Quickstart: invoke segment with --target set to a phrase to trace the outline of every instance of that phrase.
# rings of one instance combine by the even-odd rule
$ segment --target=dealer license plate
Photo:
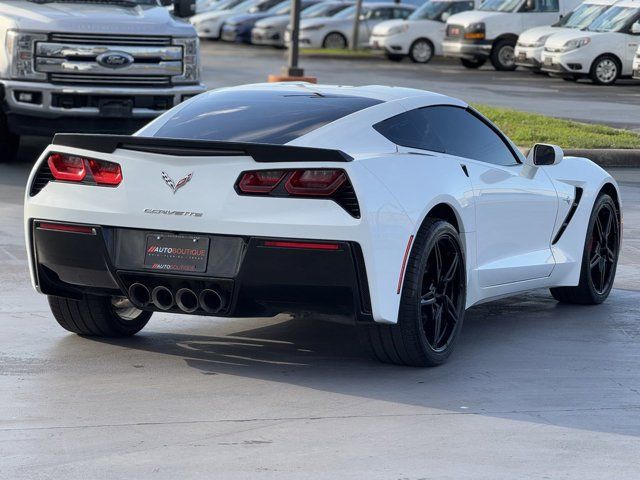
[[[144,265],[147,268],[155,270],[190,272],[206,272],[209,247],[209,238],[193,236],[182,236],[170,235],[148,234],[146,240],[146,247]]]
[[[553,59],[550,57],[545,57],[544,62],[545,65],[549,66],[553,65]]]
[[[527,57],[525,52],[520,52],[518,56],[518,60],[521,61],[526,61]]]

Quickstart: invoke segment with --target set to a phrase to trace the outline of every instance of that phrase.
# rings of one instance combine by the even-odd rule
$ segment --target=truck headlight
[[[476,22],[478,23],[473,23],[467,26],[464,30],[464,38],[474,40],[481,40],[485,39],[486,35],[486,28],[485,23],[481,22]]]
[[[561,52],[566,52],[574,50],[582,47],[589,44],[591,40],[590,37],[583,37],[585,38],[576,39],[567,41],[561,48]]]
[[[6,53],[9,60],[10,76],[12,79],[23,80],[46,80],[48,75],[36,71],[35,66],[34,55],[36,43],[40,41],[46,41],[48,38],[46,34],[32,33],[13,30],[8,30],[6,36]]]
[[[182,46],[183,52],[183,74],[178,76],[173,77],[173,83],[198,83],[201,77],[199,55],[199,39],[196,37],[186,37],[182,38],[174,38],[172,44]]]

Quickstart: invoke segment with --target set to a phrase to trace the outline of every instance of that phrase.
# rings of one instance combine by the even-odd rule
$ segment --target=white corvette
[[[54,316],[65,329],[82,335],[125,336],[140,331],[155,311],[232,317],[270,316],[280,312],[312,311],[353,317],[374,357],[386,362],[423,366],[440,364],[449,356],[462,325],[465,309],[484,301],[545,287],[561,302],[595,304],[604,301],[612,288],[620,245],[622,219],[618,188],[610,175],[586,158],[564,158],[558,146],[536,145],[526,159],[496,127],[462,101],[419,90],[375,86],[357,87],[318,86],[302,83],[252,85],[210,91],[173,108],[133,136],[57,135],[33,168],[26,191],[25,226],[32,280],[36,289],[47,296]]]

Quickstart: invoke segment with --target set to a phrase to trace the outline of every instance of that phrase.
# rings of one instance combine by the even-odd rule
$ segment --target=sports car
[[[234,317],[267,317],[283,312],[304,312],[353,319],[370,354],[383,362],[428,367],[444,363],[454,348],[467,309],[473,305],[533,289],[548,288],[555,299],[564,303],[599,304],[607,298],[613,285],[620,246],[622,218],[619,190],[612,176],[586,158],[566,157],[557,145],[536,144],[525,157],[496,126],[463,101],[422,90],[376,86],[321,86],[304,83],[250,85],[209,91],[172,108],[132,136],[58,134],[45,150],[29,175],[25,201],[25,230],[32,283],[48,300],[54,317],[66,330],[88,336],[128,336],[142,330],[154,312]]]

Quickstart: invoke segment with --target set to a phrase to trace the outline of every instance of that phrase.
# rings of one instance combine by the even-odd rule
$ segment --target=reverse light
[[[292,195],[307,196],[307,195],[316,196],[331,196],[346,180],[346,176],[344,172],[340,170],[330,169],[314,170],[296,170],[289,177],[285,185],[285,189]]]
[[[238,184],[238,189],[244,193],[267,193],[273,190],[279,183],[285,175],[286,172],[282,170],[262,170],[258,171],[245,172],[242,176]]]
[[[122,173],[120,165],[116,163],[73,155],[58,153],[53,153],[48,157],[47,162],[52,175],[55,180],[101,185],[108,186],[116,186],[120,184],[122,180]]]

